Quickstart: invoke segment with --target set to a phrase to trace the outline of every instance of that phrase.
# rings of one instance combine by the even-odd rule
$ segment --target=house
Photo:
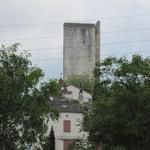
[[[88,93],[83,90],[81,89],[83,88],[78,88],[72,85],[66,85],[66,83],[61,79],[60,78],[59,83],[61,88],[60,97],[56,99],[51,100],[50,105],[55,108],[59,111],[60,116],[58,120],[59,121],[54,121],[50,120],[48,124],[49,130],[50,131],[52,125],[55,133],[56,146],[56,150],[69,150],[70,144],[72,144],[76,138],[77,139],[84,138],[82,137],[88,133],[82,130],[81,132],[81,123],[83,123],[84,117],[84,111],[83,104],[89,102],[92,98],[92,96]]]
[[[82,105],[85,101],[86,103],[92,100],[92,96],[91,94],[87,92],[82,89],[82,85],[80,85],[80,88],[78,88],[73,85],[67,85],[60,77],[59,83],[61,87],[61,97],[62,97],[72,100],[76,100],[80,102]]]
[[[72,85],[68,85],[67,88],[69,92],[70,90],[71,94],[64,94],[64,97],[70,99],[76,100],[80,101],[80,103],[88,102],[91,101],[92,97],[90,93],[89,95],[89,93],[85,91],[80,88],[78,88]]]
[[[78,101],[65,99],[61,100],[55,100],[51,101],[51,105],[59,111],[60,115],[59,119],[58,121],[54,121],[50,120],[48,124],[49,128],[49,132],[52,125],[55,133],[55,142],[56,150],[69,150],[70,145],[72,144],[75,139],[82,138],[85,133],[84,131],[81,131],[81,129],[80,125],[83,120],[83,113],[84,111],[82,106]]]

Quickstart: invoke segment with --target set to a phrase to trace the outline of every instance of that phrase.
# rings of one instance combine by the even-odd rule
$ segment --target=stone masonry
[[[95,24],[73,23],[64,23],[64,32],[63,51],[63,73],[64,81],[73,75],[87,75],[91,76],[93,75],[93,71],[95,67],[95,63],[100,60],[100,23],[99,21]]]

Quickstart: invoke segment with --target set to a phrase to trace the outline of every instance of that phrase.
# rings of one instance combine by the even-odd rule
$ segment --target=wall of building
[[[79,100],[79,95],[80,89],[74,86],[70,85],[71,86],[67,86],[68,91],[71,91],[73,93],[71,94],[65,94],[64,97],[70,99]],[[87,93],[88,92],[83,91],[82,95],[83,93],[83,102],[90,102],[88,101],[92,99],[92,98],[91,94]]]
[[[100,24],[98,21],[97,24],[90,24],[70,23],[65,23],[64,26],[64,39],[63,63],[64,61],[63,68],[63,72],[64,78],[65,80],[71,76],[74,75],[81,75],[85,74],[92,75],[93,70],[95,66],[95,62],[98,61],[99,61],[100,45]]]
[[[50,120],[48,124],[49,129],[48,130],[48,134],[50,131],[52,125],[55,133],[56,145],[56,150],[63,150],[63,140],[71,140],[83,137],[84,132],[80,132],[80,126],[78,126],[79,124],[83,119],[83,114],[81,113],[60,113],[60,117],[58,121],[54,121]],[[71,132],[67,132],[65,133],[63,129],[63,121],[65,120],[70,120],[71,122]]]

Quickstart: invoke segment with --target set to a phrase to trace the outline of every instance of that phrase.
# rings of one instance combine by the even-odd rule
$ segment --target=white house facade
[[[64,94],[64,97],[70,99],[77,100],[81,100],[82,99],[82,103],[83,102],[89,102],[92,98],[91,94],[90,94],[87,92],[83,90],[82,91],[82,93],[80,92],[81,90],[81,89],[78,88],[72,85],[68,85],[70,86],[67,86],[67,90],[70,91],[70,94]],[[82,98],[81,97],[80,93],[81,95],[82,94],[82,97]]]
[[[83,110],[81,106],[77,101],[64,100],[60,101],[54,101],[52,102],[55,107],[59,110],[60,114],[59,120],[58,121],[54,121],[50,120],[48,124],[49,128],[49,133],[52,126],[53,126],[54,131],[55,135],[55,142],[56,150],[69,150],[70,145],[72,144],[75,139],[77,139],[82,138],[85,133],[86,132],[81,131],[81,127],[80,125],[83,120]]]

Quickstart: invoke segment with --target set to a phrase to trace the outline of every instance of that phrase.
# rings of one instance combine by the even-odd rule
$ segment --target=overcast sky
[[[22,45],[21,49],[26,49],[31,50],[33,64],[36,64],[42,68],[46,75],[46,77],[53,78],[60,78],[63,66],[62,60],[63,46],[63,22],[75,22],[96,23],[97,19],[101,21],[101,60],[108,56],[117,56],[117,57],[125,55],[129,57],[134,53],[139,53],[145,57],[150,55],[150,10],[150,0],[0,0],[0,43],[9,45],[18,42]]]

